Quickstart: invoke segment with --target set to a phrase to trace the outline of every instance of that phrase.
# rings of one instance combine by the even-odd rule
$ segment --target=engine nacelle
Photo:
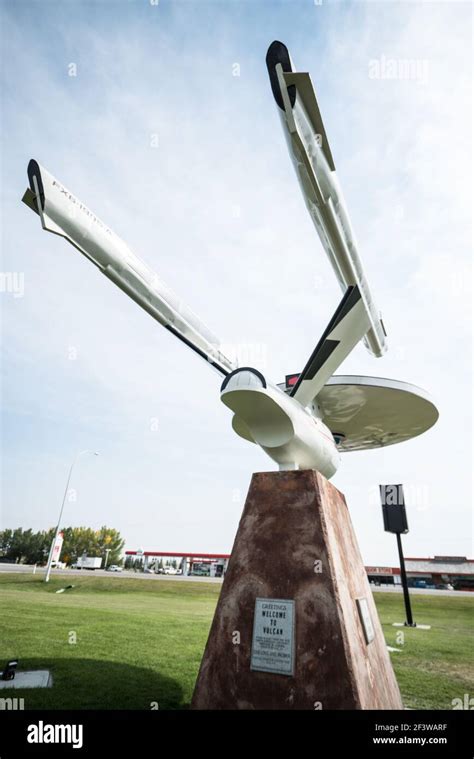
[[[228,375],[221,386],[221,401],[235,413],[232,422],[233,430],[241,437],[260,446],[279,465],[279,469],[315,469],[323,474],[328,479],[333,476],[339,466],[340,456],[331,433],[322,420],[314,416],[298,402],[273,385],[268,385],[263,375],[254,368],[238,368]]]

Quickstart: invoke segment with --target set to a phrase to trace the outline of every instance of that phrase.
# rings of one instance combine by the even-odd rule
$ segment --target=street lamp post
[[[45,578],[44,582],[48,582],[50,577],[52,560],[54,549],[59,532],[62,515],[67,495],[69,490],[69,486],[74,466],[81,455],[89,453],[98,456],[98,452],[87,450],[78,452],[71,465],[69,472],[65,490],[59,514],[58,521],[52,542],[49,554]]]
[[[105,555],[106,553],[104,569],[108,568],[107,567],[109,552],[110,554],[111,549],[105,549]]]

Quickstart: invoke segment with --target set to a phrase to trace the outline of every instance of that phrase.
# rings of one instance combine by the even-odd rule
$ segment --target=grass
[[[9,691],[8,695],[25,698],[25,709],[43,708],[60,709],[149,709],[154,701],[163,709],[188,708],[221,585],[212,583],[75,576],[71,578],[56,576],[46,586],[39,576],[1,573],[0,578],[0,661],[18,657],[22,669],[50,669],[53,675],[54,687],[50,689]],[[412,599],[415,620],[433,626],[427,631],[393,627],[391,622],[403,620],[403,599],[398,594],[374,593],[387,644],[403,650],[391,655],[405,705],[416,709],[450,709],[452,699],[474,693],[474,669],[472,643],[473,598],[414,595]],[[61,594],[54,592],[70,582],[76,587]],[[396,637],[404,634],[404,644]]]
[[[401,653],[390,653],[391,659],[405,706],[414,709],[452,709],[452,699],[458,698],[463,699],[465,694],[474,695],[474,645],[473,640],[474,598],[465,597],[412,594],[411,599],[414,620],[420,624],[432,625],[430,630],[393,627],[392,623],[405,620],[402,594],[375,592],[374,596],[386,641],[392,647],[402,649]],[[401,633],[404,642],[400,644],[397,638]]]
[[[25,708],[94,709],[102,708],[149,709],[152,702],[158,702],[160,709],[185,708],[189,703],[221,585],[151,580],[96,577],[55,577],[46,586],[39,577],[8,574],[0,576],[0,595],[3,612],[0,618],[0,655],[3,660],[17,656],[25,669],[45,668],[52,670],[54,685],[52,689],[14,691],[7,694],[25,698]],[[76,587],[61,594],[54,592],[70,582]]]

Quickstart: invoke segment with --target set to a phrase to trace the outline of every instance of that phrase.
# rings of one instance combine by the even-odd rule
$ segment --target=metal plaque
[[[368,644],[374,640],[375,633],[369,609],[366,597],[362,598],[356,599],[359,615],[362,625],[366,642]]]
[[[269,672],[292,676],[294,672],[294,626],[295,622],[294,607],[294,601],[268,598],[256,598],[255,606],[250,670]]]

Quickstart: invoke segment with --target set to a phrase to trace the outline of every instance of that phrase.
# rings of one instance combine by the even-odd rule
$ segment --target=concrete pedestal
[[[320,474],[312,470],[254,473],[201,665],[192,700],[192,709],[399,709],[403,707],[366,574],[343,495]],[[288,623],[277,619],[267,624],[282,625],[281,635],[288,636],[281,644],[263,636],[255,640],[253,658],[252,643],[256,598],[293,601],[292,634]],[[278,657],[293,648],[293,675],[253,670],[263,647],[270,646],[269,655],[279,669]]]
[[[0,690],[7,689],[43,688],[48,688],[53,686],[51,673],[47,670],[35,670],[33,671],[29,671],[17,672],[13,680],[0,680]]]

